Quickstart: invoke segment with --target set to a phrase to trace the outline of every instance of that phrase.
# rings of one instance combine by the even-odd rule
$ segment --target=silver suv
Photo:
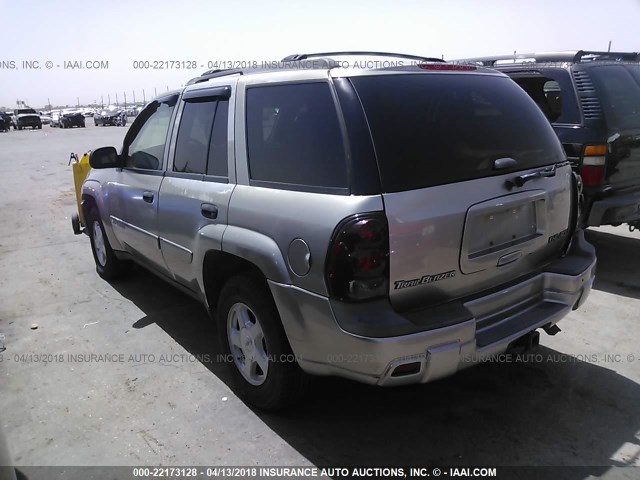
[[[559,330],[554,324],[586,300],[593,281],[596,254],[577,226],[579,184],[549,123],[528,95],[505,75],[489,69],[400,55],[380,68],[352,68],[337,54],[288,56],[277,69],[213,71],[191,80],[184,89],[163,95],[147,105],[129,128],[120,154],[112,147],[97,148],[89,158],[93,169],[82,188],[82,204],[98,273],[108,281],[123,273],[132,259],[200,300],[217,320],[219,337],[242,399],[259,408],[269,410],[284,407],[299,398],[310,375],[335,375],[381,386],[426,382],[452,374],[510,346],[536,344],[538,327],[553,335]]]

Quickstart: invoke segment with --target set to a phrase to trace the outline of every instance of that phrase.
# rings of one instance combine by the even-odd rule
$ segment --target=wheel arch
[[[102,221],[105,232],[112,249],[122,251],[124,248],[115,235],[112,224],[108,215],[108,210],[102,200],[102,185],[96,180],[87,179],[82,187],[81,203],[85,219],[88,218],[90,209],[95,208],[98,212]]]
[[[201,278],[202,292],[210,310],[216,308],[220,291],[227,280],[236,274],[247,273],[256,275],[265,280],[270,280],[290,285],[291,279],[286,262],[278,245],[273,239],[261,233],[240,227],[228,225],[215,241],[204,253],[195,256],[203,259],[196,263],[202,265]],[[202,230],[200,236],[209,237]]]

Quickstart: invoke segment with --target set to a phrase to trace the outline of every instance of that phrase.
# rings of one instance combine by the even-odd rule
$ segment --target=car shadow
[[[578,479],[592,475],[599,477],[611,467],[637,462],[637,458],[627,459],[618,452],[624,445],[640,444],[640,385],[614,371],[599,358],[569,356],[541,345],[535,351],[535,356],[502,358],[500,362],[487,363],[460,372],[455,376],[428,384],[396,388],[377,388],[335,378],[316,378],[303,404],[276,414],[254,411],[269,427],[312,463],[320,467],[353,466],[443,465],[450,466],[592,466],[586,469],[566,469],[552,473],[555,479]],[[219,353],[214,325],[201,305],[151,274],[139,269],[130,278],[112,285],[147,315],[132,326],[139,329],[154,322],[191,354]],[[223,364],[204,363],[209,370],[231,387],[231,380]],[[548,478],[542,471],[516,473],[512,478]]]
[[[597,268],[593,288],[599,290],[640,300],[640,238],[637,239],[619,235],[591,230],[586,230],[585,237],[596,249],[597,259]]]
[[[132,324],[132,328],[141,329],[154,323],[161,328],[186,350],[193,355],[213,373],[226,383],[231,383],[231,377],[228,373],[225,365],[216,359],[223,357],[217,339],[217,329],[204,306],[197,301],[167,283],[155,275],[136,265],[130,275],[111,284],[121,294],[133,302],[146,315]]]

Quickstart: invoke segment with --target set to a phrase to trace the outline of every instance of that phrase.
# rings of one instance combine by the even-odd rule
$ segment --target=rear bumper
[[[487,295],[405,315],[394,312],[387,300],[342,308],[328,299],[293,286],[270,282],[270,287],[275,299],[291,346],[302,369],[311,374],[341,376],[366,383],[386,386],[427,382],[453,374],[492,355],[503,353],[512,341],[540,327],[554,325],[567,314],[584,303],[592,287],[596,261],[594,248],[584,239],[583,231],[575,235],[569,254],[540,273],[523,281]],[[397,366],[409,363],[419,363],[419,370],[409,375],[392,376]],[[409,333],[394,335],[403,327]]]
[[[588,226],[597,226],[632,222],[640,219],[640,191],[630,193],[617,195],[594,201],[591,207],[587,221]]]

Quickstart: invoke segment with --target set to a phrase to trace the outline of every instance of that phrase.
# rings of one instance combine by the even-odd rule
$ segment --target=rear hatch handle
[[[537,178],[548,177],[553,177],[556,175],[556,171],[557,165],[553,165],[553,166],[530,173],[517,176],[514,179],[506,180],[505,185],[510,190],[514,187],[522,187],[525,183],[529,181]]]

